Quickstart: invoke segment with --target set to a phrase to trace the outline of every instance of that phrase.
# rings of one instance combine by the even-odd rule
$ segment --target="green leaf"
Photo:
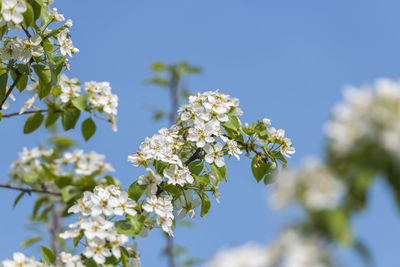
[[[257,154],[252,160],[251,164],[251,168],[254,178],[259,182],[263,179],[266,174],[268,167],[268,166]]]
[[[55,136],[51,138],[51,141],[55,144],[62,147],[64,149],[66,149],[72,147],[76,145],[75,141],[74,141],[67,137],[65,137]]]
[[[201,217],[203,217],[207,214],[210,209],[211,205],[211,202],[208,196],[206,195],[208,194],[202,194],[201,197],[202,202],[201,207]]]
[[[134,183],[132,183],[128,189],[128,194],[130,198],[136,201],[138,201],[145,191],[146,187],[145,185],[139,185],[136,180]]]
[[[40,210],[41,206],[49,200],[48,197],[43,197],[39,199],[35,202],[32,215],[33,218],[37,218],[38,211]]]
[[[33,68],[35,72],[39,79],[39,87],[38,85],[39,93],[39,98],[41,99],[45,97],[50,93],[52,86],[51,73],[50,69],[46,66],[42,65],[34,65]]]
[[[13,208],[17,207],[16,206],[25,194],[27,192],[23,191],[17,196],[17,197],[14,202],[13,204]]]
[[[59,77],[60,74],[64,65],[65,59],[65,57],[63,56],[53,54],[49,53],[46,53],[46,55],[49,65],[51,73],[51,82],[52,86],[54,86],[58,83]],[[51,50],[53,48],[49,47],[47,49]]]
[[[229,121],[223,123],[222,125],[225,127],[230,129],[236,131],[239,129],[240,129],[240,123],[236,115],[230,114],[228,114]]]
[[[8,78],[8,73],[3,73],[5,74],[0,75],[0,103],[3,100],[6,95],[7,82]]]
[[[129,267],[131,266],[129,260],[129,253],[126,249],[126,248],[121,246],[120,249],[122,253],[121,254],[121,262],[123,267]]]
[[[163,189],[164,190],[168,192],[173,195],[175,199],[179,198],[180,197],[182,192],[181,191],[178,187],[179,186],[177,186],[170,184],[163,183],[162,187]]]
[[[71,101],[73,105],[77,108],[82,111],[84,111],[87,105],[87,102],[90,96],[90,94],[84,94],[77,97],[76,97]]]
[[[127,216],[125,220],[116,221],[115,224],[116,229],[118,233],[123,234],[124,234],[131,237],[135,237],[140,233],[142,229],[144,224],[145,218],[143,215],[138,215],[134,216]]]
[[[34,21],[35,21],[40,17],[41,11],[41,7],[43,4],[43,0],[34,0],[29,2],[31,3],[34,13]]]
[[[16,85],[16,88],[21,92],[26,88],[28,81],[28,76],[24,74],[21,74],[21,76],[19,80]],[[13,71],[11,71],[11,76],[14,82],[17,78],[17,74]]]
[[[65,131],[75,128],[75,126],[78,120],[79,120],[80,112],[78,109],[74,108],[67,108],[69,109],[65,109],[62,114],[62,124]]]
[[[48,113],[47,111],[47,116],[45,122],[45,127],[47,128],[51,126],[57,121],[60,116],[60,113],[62,112],[56,111],[52,110],[54,109],[49,109]]]
[[[61,190],[61,192],[62,198],[64,202],[68,202],[80,196],[81,195],[81,191],[80,188],[75,186],[69,185],[70,186],[63,187]]]
[[[21,249],[24,249],[29,246],[43,239],[39,236],[37,236],[29,238],[22,243],[21,244]]]
[[[82,127],[81,128],[82,134],[86,142],[87,141],[93,136],[93,135],[96,131],[96,125],[92,119],[90,118],[88,118],[82,123]]]
[[[195,175],[199,175],[202,171],[204,167],[204,162],[202,161],[191,161],[193,162],[189,163],[188,167],[191,173]]]
[[[27,8],[25,12],[23,14],[24,19],[24,23],[25,27],[28,27],[33,25],[34,21],[34,11],[31,5],[27,2],[25,2],[26,8]]]
[[[103,178],[106,182],[107,185],[114,185],[120,187],[121,185],[119,180],[109,175],[108,175]]]
[[[166,79],[159,77],[153,77],[148,79],[147,78],[146,82],[149,83],[157,85],[163,87],[168,87],[169,85],[169,81]]]
[[[269,171],[268,171],[264,178],[264,184],[266,185],[275,183],[277,179],[278,170],[277,169],[273,169]]]
[[[165,70],[166,69],[166,65],[165,67],[164,63],[160,62],[155,62],[151,64],[151,67],[152,71],[158,72],[159,71]]]
[[[158,161],[155,161],[154,165],[156,172],[162,176],[163,176],[163,173],[164,169],[168,167],[168,164],[162,161],[156,160]]]
[[[39,175],[37,173],[31,172],[30,173],[26,173],[23,178],[23,181],[28,184],[30,184],[34,183],[39,179]]]
[[[49,23],[52,18],[52,13],[50,12],[48,12],[48,8],[47,5],[43,5],[42,3],[41,8],[41,25],[42,27]]]
[[[193,175],[194,178],[200,185],[205,186],[206,186],[210,184],[210,180],[209,177],[205,176],[201,176]]]
[[[45,246],[41,246],[41,250],[45,258],[49,265],[52,265],[55,261],[56,257],[55,254],[52,249],[49,248]]]
[[[325,219],[325,221],[331,234],[333,238],[340,242],[340,243],[345,245],[349,245],[353,242],[353,238],[349,222],[349,219],[343,211],[339,210],[336,210],[329,212]]]
[[[17,70],[22,74],[29,75],[31,74],[31,70],[29,66],[28,65],[30,64],[17,64]]]
[[[216,179],[218,185],[223,180],[225,179],[226,181],[226,165],[225,165],[222,167],[217,167],[213,162],[210,166],[211,170],[214,175]]]
[[[43,121],[44,117],[41,113],[32,113],[28,118],[25,124],[23,132],[24,132],[24,134],[32,133],[33,132],[39,128]]]
[[[79,235],[73,239],[74,248],[76,248],[80,241],[83,237],[84,236],[84,232],[82,230]]]

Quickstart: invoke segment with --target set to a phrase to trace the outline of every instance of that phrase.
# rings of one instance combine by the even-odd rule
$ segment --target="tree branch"
[[[22,27],[23,31],[24,31],[28,38],[31,38],[31,35],[28,31],[23,25]]]
[[[186,166],[195,160],[199,158],[199,155],[201,151],[201,148],[197,148],[197,149],[193,155],[186,161],[184,163],[185,167]]]
[[[4,98],[0,104],[0,109],[1,111],[4,104],[12,92],[18,82],[22,76],[23,75],[19,72],[17,72],[17,76],[16,78],[10,87],[7,91],[5,98]]]
[[[7,91],[5,98],[1,101],[0,106],[0,110],[2,110],[4,104],[12,92],[14,88],[15,88],[17,83],[18,83],[22,76],[22,73],[17,70],[14,70],[17,76],[16,77],[16,78],[12,84]],[[31,57],[28,63],[28,66],[30,66],[34,61],[33,57]],[[29,35],[29,32],[28,33]]]
[[[23,113],[19,114],[21,113],[18,112],[6,114],[4,114],[3,113],[2,118],[7,118],[15,116],[27,114],[38,113],[48,112],[48,110],[41,109],[39,110],[35,110],[27,111]]]
[[[0,184],[0,188],[5,188],[19,191],[28,193],[29,195],[32,193],[48,194],[50,195],[61,196],[61,193],[44,190],[34,189],[25,188],[8,185],[2,184]]]

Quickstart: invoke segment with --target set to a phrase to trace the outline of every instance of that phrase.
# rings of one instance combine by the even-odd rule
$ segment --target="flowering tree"
[[[107,174],[113,170],[112,166],[104,161],[104,157],[95,152],[71,151],[72,144],[70,140],[55,135],[47,147],[24,148],[19,157],[12,165],[9,183],[0,185],[1,187],[20,191],[15,204],[26,194],[36,193],[38,197],[33,207],[33,219],[51,223],[52,247],[42,246],[43,257],[39,260],[26,256],[18,252],[13,255],[13,260],[4,260],[2,266],[44,266],[48,265],[73,266],[128,266],[141,265],[135,239],[138,235],[145,236],[154,228],[160,228],[170,236],[174,235],[177,217],[194,217],[198,214],[203,217],[208,213],[211,207],[210,197],[220,198],[219,187],[222,181],[227,181],[227,159],[233,157],[239,159],[242,154],[252,159],[251,164],[252,173],[258,182],[270,183],[276,171],[287,164],[286,158],[295,152],[291,142],[282,129],[276,130],[267,119],[243,126],[238,117],[242,114],[238,99],[216,91],[208,91],[189,97],[189,102],[177,108],[177,101],[173,108],[171,127],[160,129],[156,135],[145,138],[138,150],[127,158],[136,167],[142,167],[145,172],[125,190],[121,189],[118,180]],[[92,81],[81,84],[76,78],[70,79],[64,74],[69,70],[68,58],[80,51],[72,45],[69,30],[73,22],[65,19],[55,8],[51,8],[52,1],[38,0],[2,0],[1,5],[1,29],[3,46],[0,50],[2,65],[0,79],[0,107],[2,119],[30,113],[24,126],[24,133],[28,134],[38,129],[42,124],[49,129],[60,119],[64,130],[74,129],[81,115],[85,114],[89,117],[82,122],[81,129],[84,139],[89,140],[96,130],[95,118],[109,121],[115,131],[118,97],[112,93],[109,83]],[[34,94],[18,112],[6,113],[16,88],[21,93]],[[59,219],[77,213],[76,221],[64,232]],[[185,65],[185,72],[197,72],[197,70]],[[40,241],[36,236],[28,242]],[[71,244],[62,240],[74,239]]]

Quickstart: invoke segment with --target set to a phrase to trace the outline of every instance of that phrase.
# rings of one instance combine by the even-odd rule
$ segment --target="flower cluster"
[[[1,262],[0,266],[5,267],[14,267],[18,266],[31,267],[42,267],[46,266],[46,264],[39,262],[33,257],[27,257],[23,254],[19,252],[15,252],[13,255],[13,260],[5,260]]]
[[[3,26],[4,24],[8,24],[8,27],[13,28],[17,27],[23,20],[23,14],[28,9],[24,0],[3,0],[2,2],[1,11],[1,15],[0,26]]]
[[[105,156],[93,151],[85,154],[83,150],[76,150],[72,152],[65,152],[59,157],[55,157],[54,150],[52,149],[42,149],[35,147],[30,150],[26,148],[19,154],[19,158],[11,164],[11,170],[9,173],[10,183],[19,184],[23,184],[27,174],[36,174],[37,177],[45,177],[44,171],[48,171],[58,176],[71,177],[74,182],[83,177],[94,175],[98,176],[106,172],[114,171],[113,167],[109,163],[105,162]]]
[[[66,28],[60,32],[57,36],[57,40],[60,51],[61,54],[65,56],[66,55],[68,54],[71,58],[73,56],[71,55],[78,53],[79,51],[79,49],[75,47],[74,46],[70,37],[69,30]],[[68,20],[65,25],[69,28],[70,27],[72,26],[72,21],[70,20]]]
[[[226,173],[225,156],[239,158],[244,148],[249,153],[249,146],[253,149],[264,147],[271,150],[271,155],[282,153],[282,157],[294,153],[294,149],[289,138],[284,138],[284,130],[277,130],[271,127],[267,129],[270,124],[260,123],[262,127],[252,130],[248,127],[247,132],[243,129],[244,133],[250,137],[247,145],[240,132],[241,124],[237,116],[243,113],[239,107],[239,100],[218,91],[208,91],[201,94],[189,97],[189,103],[181,106],[178,110],[179,115],[175,123],[170,129],[162,128],[157,134],[145,139],[140,146],[138,151],[128,157],[128,161],[132,162],[134,166],[146,166],[147,175],[140,176],[137,183],[144,188],[146,197],[143,201],[142,209],[147,212],[155,212],[157,216],[157,221],[161,228],[170,235],[173,235],[172,229],[175,212],[181,218],[187,215],[193,218],[196,214],[195,210],[203,202],[208,205],[208,198],[205,192],[211,191],[218,200],[219,196],[218,184],[225,178]],[[208,208],[202,205],[202,217]],[[179,191],[171,191],[172,185]],[[276,162],[272,155],[269,160]],[[262,138],[257,134],[262,131]],[[259,155],[263,153],[251,151]],[[208,164],[209,169],[203,165]],[[155,171],[150,167],[154,167]]]
[[[337,266],[332,259],[330,251],[325,248],[322,241],[314,236],[305,236],[295,229],[289,228],[282,232],[278,239],[274,243],[269,246],[264,246],[252,244],[248,244],[231,249],[226,249],[218,252],[214,258],[208,263],[207,267],[271,267],[275,266],[290,267],[307,267],[311,266],[328,267]]]
[[[53,149],[41,149],[37,147],[31,148],[33,149],[28,149],[24,147],[22,152],[19,153],[19,158],[15,160],[15,161],[11,163],[11,170],[9,173],[10,183],[19,184],[23,184],[23,178],[26,174],[33,173],[39,173],[43,171],[42,163],[42,159],[48,157],[54,153]]]
[[[381,79],[376,81],[374,85],[370,86],[365,86],[361,88],[347,87],[344,93],[344,102],[339,104],[335,107],[332,120],[325,126],[325,131],[330,141],[333,152],[339,156],[356,153],[365,153],[366,149],[371,149],[380,154],[384,152],[389,154],[388,157],[392,156],[400,159],[400,82],[387,79]]]
[[[98,186],[92,192],[85,191],[83,198],[79,199],[76,204],[71,207],[68,211],[71,213],[78,213],[81,215],[79,221],[73,224],[69,225],[70,229],[61,234],[60,237],[64,239],[73,238],[78,238],[82,233],[86,240],[87,246],[82,254],[87,258],[91,258],[98,264],[104,264],[107,258],[114,256],[117,260],[121,258],[121,247],[125,245],[129,240],[128,236],[117,232],[111,217],[129,215],[134,216],[138,213],[135,209],[137,203],[129,198],[127,193],[114,186],[109,186],[105,188]],[[136,253],[137,257],[140,254]]]
[[[170,129],[162,128],[158,134],[146,139],[140,146],[139,151],[129,156],[128,160],[136,166],[142,165],[146,166],[160,162],[166,165],[161,174],[165,177],[167,184],[184,187],[186,185],[198,184],[192,175],[186,163],[189,153],[196,149],[205,151],[204,159],[209,164],[214,164],[221,169],[225,164],[224,155],[229,154],[238,158],[241,151],[237,149],[237,143],[222,134],[221,123],[229,121],[228,114],[243,114],[238,107],[239,101],[224,94],[209,91],[199,95],[189,97],[189,104],[181,106],[178,111],[179,116],[175,124]],[[159,186],[163,180],[159,174],[147,167],[148,175],[139,177],[138,184],[146,186],[147,199],[142,208],[148,212],[155,211],[158,217],[157,219],[163,230],[172,235],[173,207],[171,203],[172,196],[160,197],[155,195]],[[181,217],[189,213],[191,217],[195,216],[195,208],[199,206],[200,199],[193,200],[191,191],[185,191],[185,197],[177,202]],[[225,141],[225,146],[221,143]]]
[[[43,47],[41,46],[42,38],[38,35],[31,36],[33,37],[23,39],[19,37],[9,38],[3,40],[4,44],[4,47],[0,48],[0,59],[7,61],[11,59],[18,60],[24,63],[28,63],[32,57],[39,57],[43,55],[44,51]]]
[[[113,128],[116,132],[116,120],[118,101],[118,96],[112,93],[110,84],[107,82],[97,82],[92,81],[88,82],[85,82],[84,86],[85,94],[88,98],[90,104],[85,108],[88,110],[96,110],[106,115],[113,125]],[[80,96],[84,96],[85,95],[80,95],[81,87],[79,82],[77,78],[70,79],[64,74],[62,74],[60,80],[59,84],[61,89],[60,99],[62,103],[67,103],[75,99]]]
[[[305,162],[299,170],[285,170],[280,174],[276,183],[275,188],[270,197],[271,205],[276,208],[280,209],[297,200],[304,205],[305,208],[316,211],[329,210],[336,208],[345,193],[345,185],[330,171],[328,167],[324,166],[316,160],[310,159]]]

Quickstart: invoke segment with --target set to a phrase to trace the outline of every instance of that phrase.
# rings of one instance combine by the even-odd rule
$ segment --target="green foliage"
[[[201,217],[204,217],[209,211],[211,206],[211,202],[208,196],[206,195],[208,194],[202,194],[201,197]]]
[[[191,173],[195,175],[200,175],[200,174],[202,171],[204,167],[204,162],[202,161],[194,161],[190,163],[189,163],[188,167]]]
[[[8,77],[8,73],[5,73],[0,75],[0,103],[5,98],[6,94],[7,83]]]
[[[76,97],[71,101],[74,106],[81,111],[84,111],[87,106],[87,102],[90,96],[90,94],[84,94],[77,97]]]
[[[28,76],[25,74],[20,74],[20,76],[18,82],[16,84],[16,88],[21,92],[26,88],[28,81]],[[18,76],[18,75],[15,71],[11,71],[11,76],[14,82],[15,82]]]
[[[42,240],[43,239],[39,236],[37,236],[29,238],[22,243],[21,244],[21,249],[24,249],[29,246]]]
[[[50,92],[52,88],[51,70],[48,67],[44,65],[33,65],[33,68],[35,72],[39,79],[39,88],[38,86],[39,92],[39,98],[42,99],[48,95],[49,95]]]
[[[24,19],[24,23],[25,27],[28,27],[33,25],[34,23],[34,11],[32,7],[29,3],[25,2],[27,9],[24,13],[23,15]]]
[[[51,265],[55,262],[56,258],[55,254],[52,249],[49,248],[45,246],[41,246],[41,248],[43,255],[45,258],[48,264]]]
[[[226,165],[225,165],[221,167],[217,167],[213,162],[210,166],[211,170],[215,177],[217,181],[217,185],[225,179],[226,181]]]
[[[75,126],[80,116],[80,110],[79,110],[75,108],[68,108],[62,111],[62,124],[65,131],[75,128]]]
[[[44,116],[40,113],[34,113],[30,115],[25,123],[24,130],[24,134],[32,133],[40,127],[44,119]]]
[[[116,229],[118,233],[128,235],[126,236],[136,237],[141,231],[143,227],[145,219],[145,217],[141,215],[137,215],[135,216],[126,216],[125,220],[116,221],[115,224]]]
[[[138,201],[143,194],[144,194],[146,186],[142,185],[139,185],[136,180],[136,182],[132,183],[129,188],[128,191],[129,197],[134,200],[137,201]]]
[[[48,109],[50,110],[48,110],[45,122],[45,127],[48,128],[53,125],[57,121],[60,116],[61,112],[55,110],[51,108]]]
[[[93,118],[87,118],[82,124],[81,131],[82,129],[82,134],[85,140],[87,141],[93,136],[96,131],[96,125],[92,119]]]
[[[263,179],[266,174],[268,169],[268,165],[265,163],[261,157],[257,155],[252,160],[251,164],[251,168],[254,178],[259,182]]]
[[[67,203],[79,197],[81,194],[82,193],[79,187],[73,185],[69,185],[64,187],[61,189],[62,198],[65,203]]]

